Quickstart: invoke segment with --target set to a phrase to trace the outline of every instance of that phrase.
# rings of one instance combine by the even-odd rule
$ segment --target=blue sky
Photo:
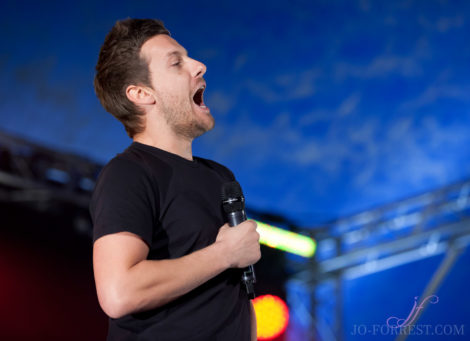
[[[78,153],[104,163],[131,143],[120,124],[102,109],[93,92],[92,83],[97,55],[104,37],[115,21],[127,17],[156,17],[164,21],[175,39],[188,49],[191,56],[204,62],[208,66],[206,101],[216,119],[216,128],[195,142],[194,154],[214,159],[232,168],[244,189],[248,205],[261,210],[281,213],[305,226],[311,226],[326,220],[379,205],[467,177],[470,172],[470,87],[470,3],[465,1],[401,1],[385,2],[363,1],[298,1],[287,2],[144,1],[134,2],[81,1],[74,3],[50,2],[3,1],[0,7],[0,23],[3,44],[0,48],[0,129],[43,143],[54,148]]]

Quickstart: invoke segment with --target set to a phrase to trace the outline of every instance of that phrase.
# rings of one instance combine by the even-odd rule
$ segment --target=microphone
[[[236,181],[224,183],[222,187],[222,205],[227,217],[229,226],[233,227],[247,220],[245,209],[245,200],[240,184]],[[244,269],[241,280],[244,285],[249,298],[250,299],[255,299],[254,284],[256,279],[253,265],[250,265]]]

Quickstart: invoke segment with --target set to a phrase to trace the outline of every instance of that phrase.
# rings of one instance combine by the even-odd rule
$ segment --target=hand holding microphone
[[[244,270],[242,277],[242,281],[245,286],[248,295],[251,300],[255,297],[254,288],[254,284],[256,280],[253,264],[261,257],[259,242],[259,235],[256,231],[256,223],[252,221],[247,221],[245,210],[245,201],[241,187],[237,181],[233,181],[224,184],[222,188],[222,204],[228,220],[228,225],[231,227],[237,226],[236,230],[232,231],[220,231],[217,238],[219,240],[220,232],[234,235],[233,239],[229,240],[235,247],[232,249],[238,254],[240,262],[237,265],[242,267],[248,265]],[[244,264],[243,260],[248,261],[248,264]],[[225,227],[220,228],[224,229]]]
[[[216,240],[216,242],[221,242],[225,245],[224,249],[227,250],[226,256],[228,268],[244,268],[257,262],[261,256],[259,242],[259,235],[256,229],[256,223],[251,220],[246,220],[246,221],[236,226],[236,229],[230,227],[228,223],[222,226],[219,230]]]

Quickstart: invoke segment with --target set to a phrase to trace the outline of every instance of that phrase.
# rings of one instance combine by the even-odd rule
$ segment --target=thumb
[[[230,224],[226,223],[225,224],[221,226],[219,230],[223,229],[227,229],[231,227],[228,225]]]
[[[226,230],[230,229],[229,225],[227,224],[229,223],[227,223],[223,225],[219,228],[218,233],[219,236],[222,232],[222,235]]]

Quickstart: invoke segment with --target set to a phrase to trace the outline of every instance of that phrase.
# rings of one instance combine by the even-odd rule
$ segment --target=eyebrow
[[[167,53],[167,57],[168,59],[172,57],[173,56],[179,56],[183,55],[187,56],[188,54],[186,49],[183,49],[183,52],[179,51],[180,50],[172,51],[171,51]]]

